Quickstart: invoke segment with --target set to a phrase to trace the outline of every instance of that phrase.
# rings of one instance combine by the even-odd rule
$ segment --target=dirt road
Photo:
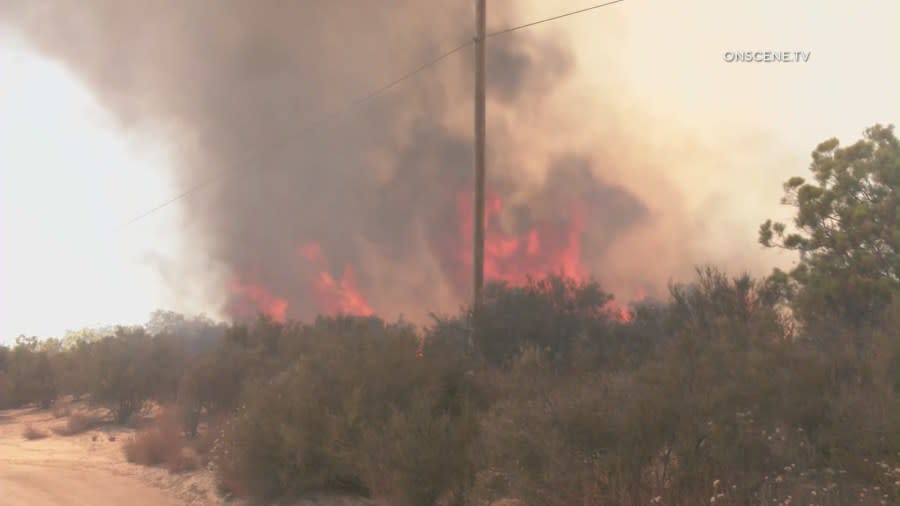
[[[184,503],[166,495],[163,491],[146,485],[136,479],[125,476],[118,476],[106,470],[86,468],[69,468],[48,463],[9,463],[0,454],[0,504],[11,506],[43,506],[82,505],[86,506],[109,505],[148,506],[182,506]]]
[[[218,503],[210,491],[210,477],[203,471],[181,475],[172,475],[164,470],[134,465],[125,461],[120,444],[132,433],[127,429],[105,428],[74,436],[67,437],[54,434],[49,429],[64,422],[41,410],[0,410],[0,506],[63,506],[74,505],[97,506],[116,505],[139,506],[205,506]],[[45,439],[26,440],[22,435],[27,423],[49,434]]]

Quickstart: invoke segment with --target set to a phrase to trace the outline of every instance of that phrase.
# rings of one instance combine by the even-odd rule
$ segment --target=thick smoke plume
[[[229,295],[223,310],[232,317],[247,317],[261,309],[280,319],[332,311],[420,318],[429,310],[452,311],[469,297],[471,258],[471,49],[465,50],[346,115],[312,129],[307,127],[325,114],[471,37],[471,3],[409,0],[346,3],[328,0],[295,2],[162,2],[1,0],[0,20],[19,29],[38,50],[67,64],[126,127],[164,136],[177,152],[176,180],[182,188],[223,175],[241,175],[210,186],[183,200],[187,244],[227,270],[220,284]],[[608,126],[598,143],[617,146],[603,150],[566,143],[573,116],[583,125],[596,120],[591,102],[563,115],[553,105],[579,66],[566,40],[524,31],[489,39],[489,178],[487,276],[516,282],[552,271],[597,278],[622,300],[661,289],[686,252],[658,232],[677,223],[678,197],[668,196],[666,218],[633,188],[647,167],[634,167],[639,144],[622,138],[632,128]],[[628,122],[604,109],[602,122]],[[510,19],[514,13],[491,12],[492,19]]]

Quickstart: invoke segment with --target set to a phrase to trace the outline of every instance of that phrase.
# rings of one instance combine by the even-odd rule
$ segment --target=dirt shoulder
[[[107,505],[128,504],[134,506],[150,505],[173,506],[189,505],[198,506],[222,504],[216,495],[213,479],[209,471],[203,470],[181,474],[172,474],[165,470],[134,465],[125,461],[121,444],[134,432],[130,429],[105,426],[75,436],[62,436],[52,432],[50,428],[64,424],[65,419],[54,419],[48,410],[22,409],[0,411],[0,488],[3,498],[3,504],[39,506],[48,505]],[[37,430],[48,435],[44,439],[26,440],[23,436],[24,430],[29,424]]]

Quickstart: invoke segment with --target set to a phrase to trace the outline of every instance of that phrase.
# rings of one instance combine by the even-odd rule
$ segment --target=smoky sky
[[[115,116],[122,128],[153,132],[174,147],[176,164],[169,168],[181,188],[231,175],[182,201],[186,246],[229,268],[225,276],[264,286],[273,294],[288,301],[287,315],[306,319],[323,309],[308,287],[323,268],[337,278],[351,266],[358,286],[376,312],[390,314],[452,309],[465,301],[470,289],[462,256],[465,240],[460,222],[460,201],[472,191],[472,56],[470,47],[378,97],[320,124],[317,120],[435,56],[471,39],[472,2],[396,0],[386,2],[282,1],[165,2],[0,0],[0,21],[19,30],[36,49],[68,66]],[[500,123],[489,131],[489,193],[503,201],[503,211],[490,226],[512,236],[535,228],[568,230],[574,204],[584,206],[581,257],[590,270],[601,270],[604,257],[615,240],[650,220],[645,204],[621,182],[596,176],[617,161],[571,151],[533,153],[533,142],[517,133],[518,124]],[[565,39],[545,39],[523,30],[488,40],[489,111],[534,106],[566,82],[577,68],[575,55]],[[299,246],[319,243],[326,266],[312,264],[297,253]],[[553,115],[543,115],[542,123],[526,125],[529,132],[553,131]],[[521,159],[543,160],[541,175],[524,169]]]

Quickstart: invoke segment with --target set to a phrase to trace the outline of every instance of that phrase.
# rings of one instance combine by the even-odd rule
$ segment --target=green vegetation
[[[875,321],[879,314],[891,304],[900,287],[900,257],[897,250],[900,237],[897,187],[900,183],[900,145],[891,128],[876,125],[866,131],[864,139],[848,147],[840,147],[838,139],[831,139],[819,145],[812,154],[811,170],[814,181],[808,182],[803,177],[793,177],[784,184],[786,195],[783,202],[796,207],[795,232],[788,232],[786,224],[767,221],[761,226],[759,236],[761,244],[800,252],[800,262],[790,273],[776,272],[774,277],[790,292],[793,308],[818,339],[841,339],[841,332],[852,332]]]
[[[139,433],[125,448],[130,461],[190,470],[208,458],[224,491],[265,502],[323,492],[368,496],[401,505],[482,505],[510,497],[527,505],[884,504],[898,501],[900,428],[897,192],[900,149],[891,129],[876,126],[858,143],[843,149],[832,139],[813,152],[814,183],[793,177],[786,185],[787,202],[796,207],[795,232],[768,220],[759,231],[762,245],[800,251],[798,267],[762,278],[732,277],[712,267],[701,268],[692,282],[671,285],[668,299],[635,304],[627,321],[608,311],[610,297],[597,283],[550,276],[519,286],[489,285],[478,318],[480,332],[472,336],[472,311],[438,318],[424,330],[371,317],[323,317],[310,324],[279,323],[262,316],[252,325],[218,326],[211,321],[158,312],[147,328],[121,328],[97,337],[84,332],[62,342],[21,339],[13,348],[0,348],[0,406],[49,405],[59,395],[84,396],[123,423],[149,403],[172,403],[160,423]]]

